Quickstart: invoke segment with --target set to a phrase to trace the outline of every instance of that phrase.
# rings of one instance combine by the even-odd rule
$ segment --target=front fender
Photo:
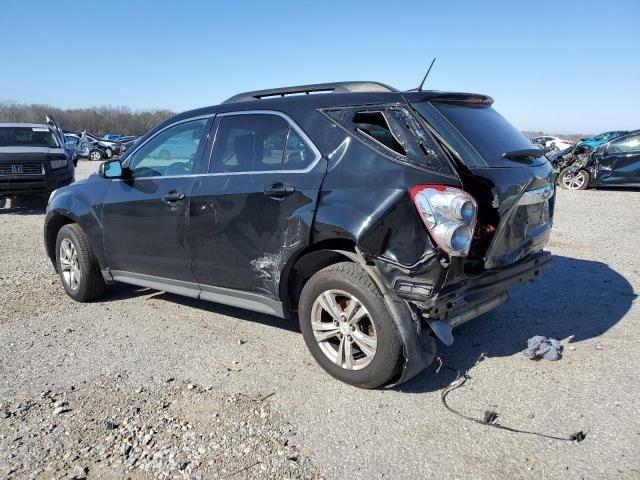
[[[69,223],[77,223],[88,236],[92,247],[102,269],[106,268],[107,263],[104,254],[102,215],[102,202],[103,194],[98,185],[102,182],[92,182],[91,193],[85,192],[83,188],[74,188],[76,184],[55,191],[50,198],[44,223],[44,239],[46,251],[55,268],[55,244],[57,233],[62,226]],[[96,197],[100,198],[100,202],[96,203]],[[103,185],[101,190],[105,190]]]

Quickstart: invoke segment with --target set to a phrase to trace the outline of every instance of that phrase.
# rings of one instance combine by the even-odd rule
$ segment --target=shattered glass
[[[454,172],[445,154],[435,140],[422,126],[416,117],[405,106],[391,104],[387,105],[366,106],[329,109],[323,110],[323,113],[362,142],[382,155],[395,161],[409,164],[441,175],[454,176]],[[387,147],[375,139],[362,132],[353,121],[356,113],[377,112],[382,114],[392,135],[405,151],[405,156]]]

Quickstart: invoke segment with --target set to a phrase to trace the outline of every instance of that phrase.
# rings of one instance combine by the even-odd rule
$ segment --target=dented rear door
[[[208,174],[200,176],[196,182],[192,196],[190,234],[194,273],[204,293],[212,286],[263,294],[278,301],[280,274],[290,257],[308,245],[319,190],[326,171],[326,162],[305,134],[285,115],[274,112],[256,112],[220,114],[214,126],[215,134]]]

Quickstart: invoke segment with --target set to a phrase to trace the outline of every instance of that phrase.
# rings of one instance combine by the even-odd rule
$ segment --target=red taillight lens
[[[441,249],[451,256],[466,256],[470,248],[477,217],[477,203],[471,195],[457,188],[439,185],[420,185],[412,188],[411,193],[412,198],[420,216],[434,240]]]

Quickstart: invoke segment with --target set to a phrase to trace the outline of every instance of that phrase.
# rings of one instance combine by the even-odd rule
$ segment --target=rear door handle
[[[264,192],[266,196],[274,198],[282,198],[290,195],[295,193],[296,189],[292,186],[288,186],[281,182],[277,182],[264,189]]]
[[[185,198],[185,194],[183,193],[179,193],[175,191],[172,191],[162,197],[162,201],[166,203],[173,203],[184,200]]]

